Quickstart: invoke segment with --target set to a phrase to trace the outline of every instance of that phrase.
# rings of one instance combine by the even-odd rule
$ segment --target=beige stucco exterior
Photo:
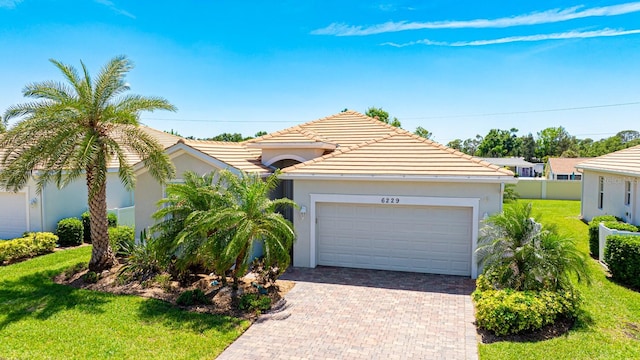
[[[135,191],[135,202],[136,236],[138,236],[142,230],[147,229],[155,223],[150,217],[157,209],[157,202],[164,197],[164,188],[159,182],[152,178],[148,171],[144,171],[137,175],[137,185]],[[176,178],[172,181],[180,181],[185,171],[191,171],[201,175],[208,173],[218,168],[212,164],[197,158],[183,151],[179,151],[171,157],[173,163],[176,168]]]
[[[638,206],[640,203],[640,177],[622,175],[585,169],[583,174],[582,216],[587,221],[591,220],[593,217],[601,215],[613,215],[621,218],[630,223],[636,224],[640,224],[640,216]],[[604,180],[604,189],[602,208],[598,207],[599,191],[599,179],[602,176]],[[631,203],[625,206],[625,184],[628,180],[631,184]]]
[[[581,200],[582,186],[580,180],[552,180],[541,178],[519,178],[518,183],[516,184],[514,189],[521,199],[543,199],[566,200]]]

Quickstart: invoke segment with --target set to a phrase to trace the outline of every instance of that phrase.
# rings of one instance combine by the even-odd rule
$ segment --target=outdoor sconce
[[[306,206],[301,206],[299,211],[300,213],[301,219],[304,219],[307,212],[307,210]]]

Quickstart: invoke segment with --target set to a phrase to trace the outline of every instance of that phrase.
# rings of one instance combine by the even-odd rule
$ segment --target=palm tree
[[[486,220],[481,232],[477,252],[480,264],[484,266],[484,273],[497,288],[510,288],[516,290],[554,290],[571,288],[570,276],[575,275],[578,280],[589,280],[585,257],[576,247],[573,241],[559,235],[552,229],[545,229],[531,217],[532,204],[517,203],[505,208],[502,213],[491,216]]]
[[[109,61],[100,72],[95,80],[90,76],[85,64],[81,62],[81,74],[73,67],[54,60],[50,60],[61,72],[66,82],[49,81],[28,84],[23,91],[24,96],[37,100],[10,107],[5,114],[5,120],[20,118],[0,139],[0,146],[7,151],[1,160],[6,169],[0,174],[0,186],[15,191],[25,186],[34,171],[38,192],[49,182],[54,182],[60,188],[81,177],[85,177],[88,190],[91,235],[93,247],[89,268],[93,271],[108,269],[117,263],[109,244],[106,210],[106,191],[107,169],[109,162],[115,159],[119,165],[119,177],[128,188],[132,188],[135,181],[132,166],[127,163],[127,153],[131,152],[140,156],[152,175],[162,182],[173,176],[174,170],[161,145],[153,138],[138,128],[140,112],[160,109],[174,111],[175,107],[162,98],[122,94],[130,88],[124,77],[134,66],[125,56],[118,56]]]
[[[271,200],[269,196],[278,184],[278,172],[263,180],[256,174],[242,174],[236,175],[226,170],[204,176],[200,180],[194,173],[185,173],[185,183],[167,186],[168,197],[160,202],[162,208],[154,214],[154,218],[162,221],[153,229],[159,233],[163,243],[171,243],[179,260],[194,261],[198,259],[210,260],[216,272],[226,281],[225,271],[233,267],[232,276],[236,287],[238,278],[245,274],[252,259],[253,247],[257,240],[263,242],[265,266],[276,267],[281,274],[290,264],[289,252],[295,238],[293,225],[276,211],[288,206],[297,206],[294,202],[288,199]]]

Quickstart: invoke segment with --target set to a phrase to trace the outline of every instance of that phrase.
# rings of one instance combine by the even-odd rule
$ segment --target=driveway
[[[286,303],[280,311],[264,315],[220,355],[219,359],[438,359],[478,359],[473,307],[470,296],[475,282],[469,278],[452,276],[327,267],[319,267],[315,269],[299,268],[290,268],[282,279],[295,281],[296,285],[286,296]]]

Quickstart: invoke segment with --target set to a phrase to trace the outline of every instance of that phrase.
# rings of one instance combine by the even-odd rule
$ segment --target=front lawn
[[[627,359],[640,358],[640,293],[629,290],[608,280],[602,267],[594,260],[590,259],[589,268],[593,277],[591,285],[581,284],[577,286],[584,298],[583,308],[584,312],[580,315],[574,328],[566,335],[551,340],[536,342],[500,342],[478,346],[481,359],[613,359]],[[533,216],[545,225],[555,224],[561,234],[565,234],[577,240],[578,248],[586,254],[589,254],[587,227],[579,218],[580,212],[580,201],[534,200],[520,200],[526,202],[533,202]]]
[[[83,247],[59,252],[0,268],[0,358],[77,359],[106,358],[153,359],[214,359],[249,326],[249,322],[222,316],[186,312],[161,301],[78,289],[53,283],[51,278],[65,269],[80,262],[88,262],[92,247]]]

